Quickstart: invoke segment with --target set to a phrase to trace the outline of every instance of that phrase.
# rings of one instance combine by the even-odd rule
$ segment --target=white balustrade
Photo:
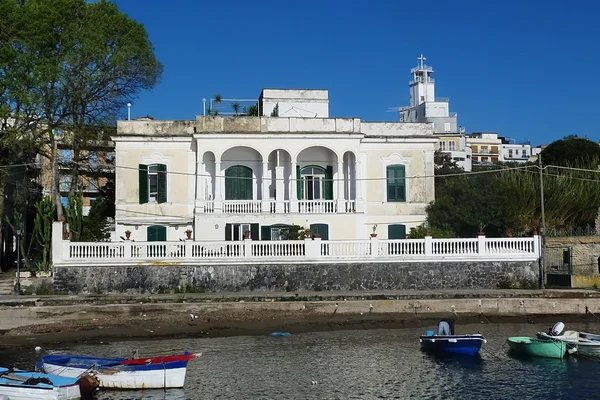
[[[206,213],[213,213],[215,212],[214,201],[205,201],[203,207],[203,212]]]
[[[233,259],[266,259],[284,262],[291,259],[301,259],[312,260],[320,258],[357,259],[371,260],[379,258],[405,260],[431,261],[448,259],[461,260],[537,260],[540,254],[539,237],[513,238],[487,238],[483,237],[462,239],[435,239],[428,237],[421,239],[387,240],[374,238],[369,240],[321,240],[259,241],[246,240],[240,241],[219,241],[135,242],[131,241],[119,242],[104,242],[92,243],[63,241],[60,235],[61,240],[55,244],[58,253],[53,253],[55,263],[75,261],[85,264],[105,264],[116,265],[120,263],[163,260],[170,261],[186,261],[193,262],[199,260],[227,261]]]
[[[283,213],[288,214],[286,213],[290,213],[290,201],[286,200],[287,201],[275,201],[271,200],[270,203],[270,213],[278,213],[278,204],[281,204],[282,206],[281,208]]]
[[[434,239],[432,242],[432,254],[437,255],[444,255],[448,256],[461,255],[474,255],[479,254],[478,239],[462,239],[458,241],[455,239]]]
[[[223,203],[223,213],[237,214],[260,213],[262,212],[262,201],[258,200],[224,200]]]
[[[356,212],[356,201],[354,200],[345,200],[345,210],[343,210],[347,213],[351,213]]]
[[[337,212],[336,201],[332,200],[298,200],[298,212],[302,214],[331,214]]]
[[[360,241],[321,241],[321,255],[324,257],[345,257],[349,258],[358,257],[367,257],[371,255],[371,241]]]
[[[69,248],[69,259],[123,259],[125,255],[124,247],[125,249],[125,243],[95,242],[71,242]]]
[[[412,239],[400,240],[394,239],[392,240],[379,240],[379,255],[384,256],[425,256],[425,239]]]
[[[305,253],[305,240],[288,240],[284,241],[251,241],[251,257],[266,257],[268,258],[279,257],[285,258],[288,257],[304,257]]]

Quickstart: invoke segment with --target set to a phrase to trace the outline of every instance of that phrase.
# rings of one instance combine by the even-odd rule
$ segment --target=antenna
[[[127,103],[128,111],[128,120],[131,120],[131,108],[132,104],[129,102]]]

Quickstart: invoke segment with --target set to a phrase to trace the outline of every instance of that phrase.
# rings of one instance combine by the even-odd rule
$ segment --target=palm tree
[[[218,112],[218,106],[221,104],[222,100],[222,96],[220,94],[216,94],[215,96],[214,94],[214,100],[216,104],[217,107],[216,108]]]
[[[234,116],[237,116],[239,112],[240,108],[240,104],[237,102],[233,102],[231,106],[233,110]]]

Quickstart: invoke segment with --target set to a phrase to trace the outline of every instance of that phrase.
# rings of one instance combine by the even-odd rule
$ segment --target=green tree
[[[84,0],[30,0],[26,1],[0,0],[0,12],[3,16],[0,28],[0,76],[11,77],[4,81],[4,98],[0,107],[5,118],[18,118],[12,138],[35,138],[38,151],[50,159],[54,169],[53,195],[57,208],[57,218],[61,213],[57,161],[57,142],[61,142],[74,150],[73,176],[77,175],[80,161],[78,152],[91,142],[106,139],[113,131],[115,121],[120,110],[142,90],[154,87],[162,74],[162,65],[157,61],[143,26],[121,13],[113,2],[102,0],[91,3]]]
[[[600,158],[600,145],[596,142],[583,138],[579,138],[572,135],[553,142],[541,151],[541,155],[543,165],[552,165],[567,166],[576,164],[589,167],[598,167]]]
[[[434,238],[451,238],[455,236],[452,233],[439,228],[426,226],[427,225],[419,225],[421,226],[411,228],[407,236],[407,239],[420,239],[426,236],[431,236]]]
[[[236,102],[233,102],[231,106],[233,111],[233,115],[236,116],[237,116],[240,110],[240,103]]]
[[[35,237],[37,243],[40,249],[41,257],[39,261],[40,269],[47,270],[51,260],[51,249],[52,223],[54,219],[55,209],[53,201],[50,197],[46,196],[35,204],[36,212],[34,223]]]

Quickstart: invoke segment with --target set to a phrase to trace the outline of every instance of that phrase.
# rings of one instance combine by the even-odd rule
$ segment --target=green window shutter
[[[303,188],[301,172],[301,167],[297,165],[296,169],[297,189],[297,198],[298,200],[302,200],[303,196]]]
[[[259,237],[259,224],[255,223],[251,224],[250,225],[250,238],[253,240],[260,240]]]
[[[231,241],[232,239],[232,224],[226,224],[225,227],[225,240],[227,241]]]
[[[261,226],[261,240],[265,241],[266,240],[271,240],[271,226],[268,226],[265,225]]]
[[[327,224],[311,224],[310,227],[311,232],[314,236],[314,234],[318,234],[320,235],[322,240],[328,240],[329,238],[328,232],[329,232]]]
[[[327,166],[325,172],[324,192],[325,200],[333,200],[333,167],[331,166]]]
[[[139,182],[139,203],[142,204],[148,203],[149,194],[148,190],[148,165],[139,164],[138,170]]]
[[[405,168],[403,165],[394,165],[392,166],[388,166],[386,170],[387,192],[387,202],[406,202]]]
[[[147,227],[147,241],[156,241],[156,231],[155,226],[151,226]]]
[[[158,188],[158,203],[163,203],[167,202],[167,166],[164,164],[157,164],[158,170],[157,176]]]
[[[388,225],[388,239],[406,239],[406,226],[402,224],[396,224],[392,225]]]
[[[253,177],[251,168],[238,165],[230,167],[225,170],[225,200],[252,200],[253,196]]]
[[[167,230],[165,226],[156,226],[157,232],[157,241],[166,241],[167,237]]]

